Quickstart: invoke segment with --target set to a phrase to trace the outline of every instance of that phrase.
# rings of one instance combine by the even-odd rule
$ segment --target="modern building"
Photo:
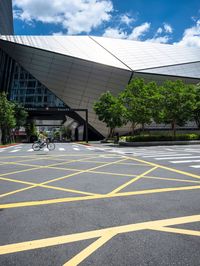
[[[1,0],[0,3],[0,34],[5,35],[12,35],[14,34],[13,23],[12,6],[12,0]]]
[[[108,131],[104,124],[98,120],[93,110],[93,105],[102,93],[108,90],[117,95],[130,81],[133,77],[144,77],[147,81],[154,80],[161,82],[167,79],[181,79],[189,83],[196,83],[200,82],[200,49],[194,48],[181,47],[173,45],[144,42],[89,36],[25,36],[3,35],[0,38],[0,83],[1,89],[8,91],[11,99],[22,103],[30,112],[38,118],[42,114],[43,118],[53,117],[59,119],[59,114],[64,113],[76,121],[76,128],[80,126],[81,130],[85,120],[85,112],[69,112],[68,109],[87,109],[89,116],[89,138],[100,138],[107,135]],[[123,127],[122,131],[128,130]]]

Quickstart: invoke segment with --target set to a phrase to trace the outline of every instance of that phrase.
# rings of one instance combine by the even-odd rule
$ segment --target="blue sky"
[[[41,0],[13,0],[14,12],[14,16],[15,34],[22,35],[91,35],[125,39],[147,41],[162,43],[176,44],[195,47],[200,47],[200,0],[119,0],[53,0],[49,1]]]

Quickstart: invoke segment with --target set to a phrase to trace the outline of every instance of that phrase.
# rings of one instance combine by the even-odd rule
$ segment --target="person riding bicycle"
[[[38,140],[41,146],[43,146],[46,141],[46,137],[42,131],[41,130],[38,136]]]

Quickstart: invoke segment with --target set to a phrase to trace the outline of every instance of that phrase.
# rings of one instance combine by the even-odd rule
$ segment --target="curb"
[[[18,145],[21,143],[16,143],[14,144],[10,144],[4,145],[0,145],[0,148],[5,148]]]
[[[133,147],[144,146],[154,146],[171,145],[191,145],[200,144],[200,140],[196,140],[192,141],[164,141],[160,142],[162,141],[146,142],[119,142],[119,146]]]

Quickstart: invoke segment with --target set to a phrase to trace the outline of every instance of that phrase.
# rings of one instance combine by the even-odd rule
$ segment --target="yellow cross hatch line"
[[[109,165],[114,164],[118,162],[126,160],[127,159],[122,159],[114,162],[110,162],[96,167],[93,167],[89,169],[83,170],[79,170],[81,171],[77,172],[67,175],[57,178],[53,179],[37,184],[32,185],[28,187],[20,189],[13,191],[0,195],[0,197],[3,197],[14,194],[27,190],[37,187],[42,186],[45,188],[50,188],[44,185],[57,181],[58,181],[69,178],[70,177],[78,175],[84,173],[88,172],[90,170],[94,170],[99,168],[102,167]],[[93,193],[87,193],[88,196],[89,195],[97,195],[99,194]],[[62,190],[62,188],[57,188],[57,190]],[[86,194],[86,193],[82,192],[78,194]],[[81,159],[77,161],[84,160],[85,159]],[[62,164],[64,163],[60,163],[58,164]],[[55,186],[54,189],[56,189]],[[1,174],[0,177],[1,179]],[[64,192],[64,189],[63,190]],[[68,191],[69,193],[69,190]]]
[[[71,259],[66,265],[77,265],[89,256],[100,247],[107,242],[114,236],[118,234],[128,233],[136,231],[145,230],[155,230],[160,231],[169,230],[174,233],[181,233],[194,236],[200,236],[200,232],[192,230],[178,229],[169,228],[166,226],[171,226],[190,223],[196,222],[200,222],[200,215],[193,215],[191,216],[179,217],[175,218],[165,219],[153,221],[144,222],[112,227],[110,227],[103,229],[71,234],[69,235],[65,235],[43,239],[36,240],[18,243],[11,244],[0,246],[0,255],[2,255],[31,250],[66,244],[84,240],[93,239],[97,239],[85,249]],[[73,262],[75,264],[69,264],[69,262]]]
[[[146,163],[148,165],[156,167],[167,170],[171,172],[173,172],[178,173],[183,175],[187,175],[194,178],[200,179],[200,176],[192,173],[187,172],[172,168],[161,165],[154,163],[138,159],[130,157],[127,157],[126,155],[126,157],[129,161],[130,159],[134,161],[136,161],[142,163]]]
[[[135,182],[143,177],[147,174],[153,171],[159,167],[155,167],[150,169],[149,170],[144,172],[144,173],[141,174],[136,177],[135,177],[131,180],[120,186],[108,194],[114,194],[118,192],[131,184]]]
[[[14,208],[23,207],[37,206],[50,204],[63,203],[79,201],[93,200],[96,199],[108,199],[117,197],[136,196],[141,195],[145,195],[157,193],[161,193],[179,191],[188,191],[193,190],[200,189],[200,186],[186,186],[182,187],[177,187],[157,189],[153,189],[140,191],[122,192],[114,194],[109,194],[93,196],[77,197],[59,198],[47,200],[32,201],[26,202],[9,203],[5,204],[0,204],[0,209]]]

